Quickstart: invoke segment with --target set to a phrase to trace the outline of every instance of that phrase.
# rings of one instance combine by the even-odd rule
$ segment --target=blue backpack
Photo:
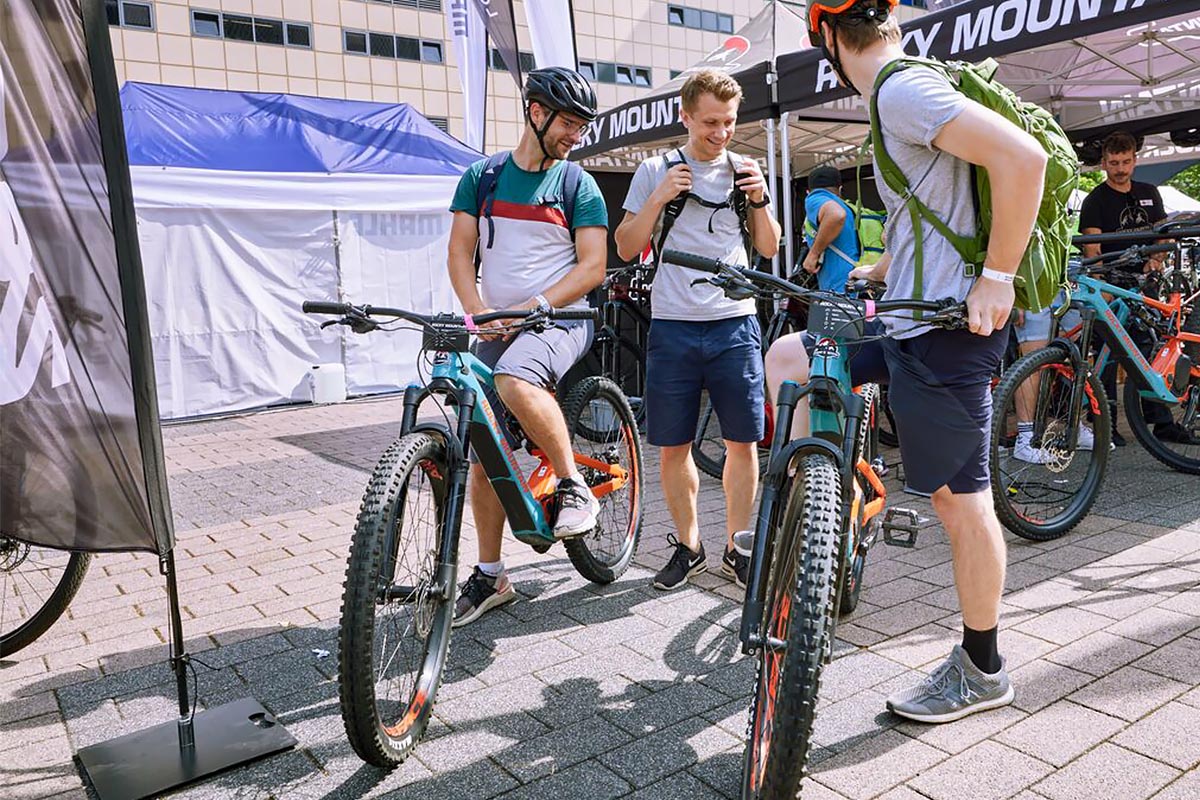
[[[499,176],[504,166],[510,161],[511,151],[502,151],[489,157],[481,174],[477,189],[477,200],[476,204],[481,216],[487,220],[488,232],[486,248],[491,249],[494,242],[495,227],[492,218],[492,212]],[[577,195],[584,171],[578,163],[566,160],[558,195],[541,199],[544,206],[557,203],[562,205],[568,229],[573,241],[575,237],[573,221]]]

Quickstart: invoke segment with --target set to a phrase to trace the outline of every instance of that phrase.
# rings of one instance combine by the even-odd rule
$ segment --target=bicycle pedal
[[[889,474],[890,468],[883,456],[877,456],[871,463],[871,467],[878,477],[883,478]]]
[[[929,521],[920,517],[917,512],[911,509],[894,507],[887,510],[882,525],[885,543],[889,545],[911,549],[915,547],[917,536],[923,528],[928,526]]]

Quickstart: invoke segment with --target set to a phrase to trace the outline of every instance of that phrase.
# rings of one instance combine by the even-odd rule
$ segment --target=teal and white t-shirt
[[[488,249],[488,223],[476,205],[478,185],[486,160],[479,161],[470,166],[460,180],[450,208],[451,212],[462,211],[478,218],[480,236],[481,298],[489,307],[500,309],[516,306],[545,291],[561,279],[577,265],[576,250],[560,199],[566,163],[559,161],[545,171],[532,172],[521,169],[511,157],[499,172],[492,207],[492,221],[496,229],[492,246]],[[607,227],[608,219],[606,205],[594,178],[585,172],[580,178],[572,228]]]

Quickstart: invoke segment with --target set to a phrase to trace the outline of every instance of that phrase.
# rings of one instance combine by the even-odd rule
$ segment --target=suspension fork
[[[788,443],[797,402],[800,395],[799,388],[794,382],[785,381],[780,389],[775,410],[775,425],[766,474],[763,483],[763,492],[756,521],[754,544],[749,566],[746,600],[744,604],[739,635],[743,654],[752,654],[764,645],[761,623],[765,606],[766,581],[768,576],[771,558],[768,554],[773,547],[775,536],[774,523],[778,504],[787,502],[780,491],[786,479],[788,464],[782,462],[784,446]]]

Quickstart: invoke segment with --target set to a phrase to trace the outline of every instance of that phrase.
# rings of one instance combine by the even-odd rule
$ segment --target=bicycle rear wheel
[[[423,432],[406,435],[390,446],[379,461],[368,484],[351,542],[339,630],[339,691],[342,717],[350,744],[364,761],[383,768],[395,767],[407,757],[425,733],[446,663],[453,616],[455,565],[442,563],[438,555],[444,536],[456,536],[458,531],[447,531],[444,516],[449,470],[442,438]]]
[[[10,656],[34,642],[63,615],[80,587],[91,560],[90,554],[44,547],[28,543],[34,528],[44,526],[82,543],[90,541],[96,518],[95,493],[89,482],[40,452],[25,450],[0,477],[0,659]]]
[[[802,457],[780,523],[775,530],[764,614],[760,630],[766,642],[757,653],[757,677],[749,713],[748,743],[743,765],[743,798],[771,800],[796,797],[807,765],[822,667],[829,652],[840,532],[840,475],[834,460],[825,453],[811,453]]]
[[[1172,406],[1155,403],[1159,407],[1168,410],[1174,432],[1185,431],[1192,437],[1190,442],[1163,441],[1157,432],[1161,423],[1152,425],[1147,422],[1139,389],[1134,380],[1126,379],[1124,401],[1127,420],[1136,438],[1155,459],[1177,471],[1189,474],[1200,474],[1200,379],[1193,378],[1182,403]]]
[[[1080,415],[1080,435],[1092,434],[1092,450],[1066,448],[1067,425],[1074,391],[1075,372],[1068,354],[1058,347],[1047,347],[1022,357],[1008,369],[994,392],[990,448],[992,493],[998,517],[1008,529],[1027,539],[1045,542],[1065,535],[1087,515],[1100,491],[1105,475],[1111,440],[1110,410],[1099,376],[1089,374]],[[1024,444],[1018,441],[1019,418],[1027,418],[1042,437]]]
[[[640,536],[642,519],[642,463],[639,434],[633,413],[625,396],[613,381],[596,375],[577,384],[563,403],[563,411],[574,452],[604,464],[622,467],[626,476],[623,485],[599,497],[601,507],[596,528],[589,533],[564,540],[565,549],[576,570],[589,581],[602,584],[611,583],[624,573],[634,557]],[[584,464],[579,469],[590,489],[603,486],[614,480],[611,474],[597,467]]]

